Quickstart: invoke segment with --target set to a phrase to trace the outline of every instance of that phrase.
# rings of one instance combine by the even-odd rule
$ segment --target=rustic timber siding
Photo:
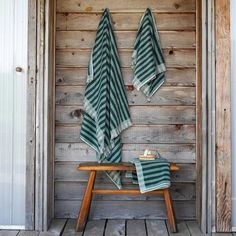
[[[119,50],[124,80],[126,85],[131,114],[134,125],[122,133],[123,150],[123,160],[127,161],[142,152],[145,148],[158,149],[166,158],[179,164],[182,170],[172,175],[172,195],[177,218],[188,219],[195,219],[195,184],[196,176],[195,165],[196,161],[195,150],[196,134],[195,130],[196,112],[196,39],[195,0],[123,0],[115,1],[109,0],[91,1],[73,0],[57,0],[56,49],[56,138],[55,154],[55,217],[76,217],[79,209],[88,174],[84,172],[77,172],[75,168],[79,162],[95,160],[95,152],[79,139],[79,132],[82,119],[83,99],[86,78],[87,66],[92,45],[95,39],[96,31],[102,11],[106,6],[110,9]],[[132,84],[131,58],[132,48],[140,19],[146,8],[151,7],[154,13],[160,33],[161,41],[168,70],[166,74],[167,81],[148,103],[143,94],[133,89]],[[95,218],[165,218],[165,211],[163,199],[159,196],[144,196],[113,195],[101,196],[97,195],[92,205],[90,217]],[[96,186],[110,188],[114,187],[103,174],[98,174]],[[130,181],[125,180],[125,186],[130,186]]]

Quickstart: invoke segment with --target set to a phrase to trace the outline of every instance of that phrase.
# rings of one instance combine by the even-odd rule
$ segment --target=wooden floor
[[[200,236],[206,234],[202,234],[198,226],[195,222],[191,221],[183,221],[178,223],[179,232],[174,234],[171,233],[167,222],[163,220],[98,220],[88,221],[86,226],[84,232],[74,232],[75,224],[75,219],[55,219],[50,227],[49,231],[45,232],[29,231],[14,231],[0,230],[0,236],[60,236],[58,235],[65,236],[169,236],[173,235],[178,236]],[[232,236],[236,236],[236,233],[219,233],[211,235],[225,236],[224,235]]]

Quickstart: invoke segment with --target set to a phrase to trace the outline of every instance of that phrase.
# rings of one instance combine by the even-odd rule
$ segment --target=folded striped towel
[[[91,55],[88,71],[87,86],[86,85],[84,106],[85,110],[80,134],[80,138],[89,145],[96,151],[98,160],[100,162],[106,162],[117,163],[121,161],[121,146],[120,135],[122,131],[130,126],[131,122],[127,99],[124,84],[122,77],[118,55],[117,46],[112,28],[111,19],[108,10],[106,9],[103,14],[97,30],[96,39]],[[116,171],[111,171],[106,173],[118,187],[121,188],[120,173]]]
[[[135,158],[129,162],[136,164],[135,165],[136,169],[136,173],[134,170],[129,177],[131,177],[134,184],[139,184],[140,192],[143,193],[155,190],[169,188],[171,184],[170,179],[170,164],[166,159],[161,157],[162,158],[157,158],[154,160],[143,161],[138,158]]]
[[[134,75],[133,83],[137,90],[141,90],[147,97],[151,97],[160,87],[164,83],[165,79],[164,73],[166,70],[163,54],[160,43],[160,40],[157,29],[156,30],[155,20],[150,9],[148,7],[145,13],[141,20],[136,39],[134,46],[134,51],[132,56],[133,60],[132,64]]]

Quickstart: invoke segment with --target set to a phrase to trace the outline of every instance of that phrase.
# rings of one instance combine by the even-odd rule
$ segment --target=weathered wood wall
[[[76,171],[76,164],[83,161],[95,160],[95,153],[79,139],[79,134],[82,117],[80,112],[83,107],[83,97],[85,86],[87,66],[92,45],[95,39],[96,30],[103,10],[106,6],[110,9],[120,54],[124,80],[126,85],[132,118],[134,125],[122,133],[123,153],[123,160],[127,161],[142,152],[145,148],[158,149],[166,158],[179,164],[182,170],[172,175],[172,194],[177,217],[184,219],[195,218],[195,185],[196,175],[195,166],[196,160],[195,151],[196,93],[196,13],[195,0],[122,0],[116,1],[102,0],[98,1],[94,0],[87,1],[77,0],[57,0],[56,51],[56,129],[55,172],[55,217],[76,217],[83,194],[88,174]],[[167,81],[148,103],[142,93],[132,89],[132,81],[131,60],[132,48],[140,19],[146,8],[151,7],[154,13],[161,38],[168,70],[166,74]],[[91,211],[91,218],[165,218],[165,211],[163,199],[159,196],[111,196],[96,196]],[[114,187],[103,174],[98,174],[97,186],[110,188]],[[125,186],[131,185],[129,181],[125,180]]]
[[[231,136],[231,83],[230,76],[231,70],[230,35],[230,0],[215,0],[215,14],[216,36],[215,42],[216,44],[216,112],[216,228],[217,232],[230,232],[232,229],[232,169]]]

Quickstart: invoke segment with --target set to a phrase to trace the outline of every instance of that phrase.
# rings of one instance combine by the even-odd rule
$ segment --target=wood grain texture
[[[206,235],[204,234],[203,234],[199,227],[199,226],[196,221],[186,221],[186,224],[191,235],[193,236],[197,236]]]
[[[194,87],[165,87],[163,86],[152,96],[150,101],[148,101],[144,94],[136,90],[137,89],[131,90],[127,89],[127,94],[129,105],[147,105],[145,106],[154,105],[195,105],[196,102],[195,93],[196,92]],[[82,106],[84,99],[84,94],[85,86],[58,86],[56,89],[56,105],[78,105]]]
[[[155,12],[167,12],[165,11],[172,12],[195,12],[195,0],[156,0],[158,1],[150,0],[144,1],[140,0],[136,0],[135,5],[133,0],[123,0],[119,1],[119,4],[115,4],[108,0],[102,0],[98,1],[94,0],[85,1],[69,0],[57,0],[57,11],[60,12],[99,12],[103,11],[105,7],[109,8],[111,12],[142,12],[149,6]]]
[[[84,194],[84,196],[82,199],[81,207],[78,215],[76,227],[76,231],[78,231],[82,232],[84,229],[90,209],[93,195],[92,190],[93,190],[95,181],[96,175],[97,172],[93,170],[94,171],[90,171],[89,176],[89,177]]]
[[[175,163],[196,163],[195,156],[195,144],[147,144],[143,145],[137,144],[122,144],[122,160],[126,162],[136,157],[141,153],[143,153],[145,149],[154,150],[159,150],[160,154],[164,157],[171,161]],[[92,161],[96,161],[96,155],[94,150],[90,148],[87,144],[83,143],[56,143],[56,151],[55,149],[56,154],[55,161],[62,161],[69,162],[74,161],[79,162]]]
[[[86,184],[85,182],[63,181],[56,181],[55,184],[55,200],[82,200],[83,194],[85,190]],[[176,182],[172,184],[170,189],[171,195],[173,200],[195,200],[195,183],[190,183]],[[95,195],[93,199],[94,200],[112,201],[115,200],[128,200],[132,201],[141,200],[152,201],[163,200],[163,196],[159,195],[150,195],[145,194],[141,195]],[[99,183],[99,182],[95,184],[95,189],[115,189],[114,184],[110,183]],[[138,189],[138,186],[131,183],[123,183],[123,189]]]
[[[194,87],[196,82],[196,73],[195,69],[183,68],[167,68],[167,72],[165,73],[166,79],[165,84],[164,82],[163,86],[177,86]],[[87,67],[85,68],[81,67],[83,68],[57,68],[56,73],[56,85],[70,85],[68,86],[80,85],[85,86],[86,84],[87,71]],[[122,68],[123,79],[126,86],[127,85],[132,85],[133,73],[131,68]]]
[[[175,214],[173,207],[173,203],[171,198],[169,189],[164,189],[163,192],[164,192],[164,196],[166,208],[168,218],[168,222],[170,227],[170,229],[172,233],[176,233],[177,232],[177,228]]]
[[[76,220],[74,219],[68,219],[68,220],[62,234],[60,235],[65,236],[82,236],[83,234],[83,232],[76,232],[75,230],[76,224]]]
[[[65,162],[56,162],[55,167],[55,181],[72,181],[87,182],[88,178],[88,172],[86,171],[77,171],[77,165],[80,163],[69,162],[63,163]],[[180,170],[176,172],[172,172],[171,175],[171,181],[174,182],[195,182],[196,177],[195,172],[195,164],[177,164],[180,168]],[[96,180],[97,183],[111,183],[111,182],[106,176],[103,172],[98,172]],[[124,184],[125,183],[131,183],[131,179],[125,178],[124,173],[123,174],[122,179]]]
[[[230,93],[231,90],[230,85],[230,0],[215,0],[215,14],[216,36],[215,42],[216,44],[216,228],[217,232],[227,232],[231,231],[232,206],[231,197],[232,190],[231,189],[231,148],[231,122],[230,118],[231,114]]]
[[[57,31],[56,45],[57,49],[62,49],[66,48],[71,49],[75,48],[86,49],[91,49],[94,43],[94,40],[96,36],[96,31]],[[162,48],[195,48],[195,31],[160,31],[160,39],[162,43]],[[115,31],[114,33],[116,38],[117,46],[120,49],[124,48],[126,49],[133,48],[136,36],[136,31]]]
[[[186,201],[194,207],[195,195],[195,181],[196,177],[195,168],[196,159],[195,154],[196,87],[196,28],[195,15],[196,9],[195,0],[150,0],[146,1],[122,0],[117,2],[105,0],[97,1],[91,0],[87,1],[79,0],[57,0],[56,62],[56,120],[55,179],[55,196],[56,202],[64,201],[70,205],[81,200],[88,174],[76,171],[76,164],[87,161],[96,161],[95,152],[79,140],[79,132],[82,119],[84,92],[86,82],[87,66],[92,46],[94,42],[98,23],[104,7],[109,7],[112,18],[122,65],[122,72],[127,91],[132,119],[135,125],[122,133],[122,153],[123,161],[128,161],[143,152],[146,147],[152,150],[158,149],[168,160],[182,164],[180,172],[172,174],[172,194],[175,201]],[[167,65],[166,82],[152,98],[150,103],[142,94],[132,87],[131,53],[140,19],[147,6],[152,8],[156,20]],[[106,208],[100,204],[117,201],[112,208],[115,212],[120,206],[118,202],[122,205],[122,201],[133,202],[144,200],[150,202],[157,200],[161,201],[164,197],[153,195],[142,196],[134,195],[96,195],[93,200],[100,201],[98,208],[102,211]],[[98,173],[96,188],[103,188],[113,189],[113,185],[102,173]],[[126,213],[132,218],[138,218],[143,209],[128,212],[129,206]],[[162,213],[158,211],[159,206],[154,206],[155,212],[151,212],[150,218],[158,218]],[[64,215],[76,214],[73,209],[69,207]],[[186,215],[196,214],[191,207],[186,209]],[[126,187],[132,187],[130,181],[122,177]],[[113,217],[118,218],[123,214],[119,208],[117,214]],[[61,206],[56,204],[55,215]],[[144,214],[149,215],[148,209]],[[165,215],[165,207],[162,211]],[[74,208],[79,209],[79,205]]]
[[[195,143],[195,125],[151,125],[147,126],[143,125],[138,126],[133,126],[123,131],[121,136],[122,138],[122,143],[130,143],[128,144],[135,143],[150,144],[159,143],[184,143],[191,144]],[[56,142],[82,142],[79,137],[80,131],[80,125],[57,125],[56,130]]]
[[[105,229],[105,225],[106,221],[104,220],[99,220],[95,221],[88,221],[86,225],[85,231],[83,235],[84,236],[103,236],[104,234]]]
[[[165,221],[157,220],[146,220],[147,235],[150,236],[169,236],[166,226]]]
[[[145,222],[144,220],[128,220],[127,223],[127,230],[126,235],[129,236],[137,236],[146,235]]]
[[[60,13],[57,13],[58,17],[57,26],[57,30],[97,30],[97,29],[102,13],[92,13],[88,14],[82,13],[68,13],[64,14]],[[160,30],[193,30],[195,29],[195,14],[173,14],[165,13],[161,14],[157,13],[153,13],[156,20],[159,31]],[[112,18],[114,30],[137,31],[140,20],[144,12],[137,13],[135,12],[131,14],[129,13],[113,13]]]
[[[165,106],[130,106],[130,112],[133,125],[141,125],[172,124],[195,124],[195,119],[196,115],[194,106],[171,106],[173,107]],[[61,124],[65,123],[66,124],[73,123],[82,125],[83,115],[84,110],[82,106],[56,106],[56,123]]]
[[[169,222],[167,225],[169,233],[170,236],[189,236],[191,235],[187,227],[186,222],[179,222],[177,223],[178,231],[180,231],[176,233],[172,233],[170,230],[170,227]]]
[[[55,235],[56,236],[62,235],[61,234],[64,228],[67,223],[67,220],[65,219],[53,219],[50,223],[50,228],[49,226],[48,232]]]
[[[35,201],[34,203],[35,196],[34,187],[35,181],[34,183],[35,169],[35,152],[36,152],[35,148],[36,142],[35,137],[36,127],[35,121],[36,111],[35,106],[36,108],[36,82],[37,52],[37,4],[34,0],[30,0],[28,3],[28,43],[27,47],[28,49],[27,53],[28,61],[28,75],[27,86],[27,118],[26,123],[27,121],[26,140],[26,178],[26,204],[27,206],[25,214],[25,223],[26,229],[34,229],[35,220],[32,216],[32,212],[34,214],[34,207]]]
[[[196,185],[196,192],[197,196],[196,201],[196,215],[197,221],[200,225],[201,219],[202,205],[202,156],[203,150],[202,152],[202,147],[207,145],[202,144],[203,137],[202,128],[203,111],[202,110],[202,93],[203,89],[202,74],[203,76],[202,69],[202,28],[202,14],[201,1],[196,0],[196,44],[197,48],[196,53],[196,94],[196,104],[197,102],[196,111],[196,155],[198,162],[197,160],[196,169],[197,174]]]
[[[0,230],[0,236],[16,236],[20,233],[19,232],[18,230],[13,231],[15,230],[10,231],[8,230]]]
[[[135,165],[129,162],[111,163],[98,163],[97,161],[95,162],[87,162],[81,163],[77,166],[77,170],[80,171],[109,171],[113,170],[124,171],[135,171],[136,169]],[[170,168],[169,166],[170,171],[178,171],[180,168],[174,163],[170,163]]]
[[[56,62],[56,66],[59,67],[86,67],[88,64],[91,52],[90,50],[72,49],[60,49],[62,50],[57,50]],[[165,60],[166,66],[169,67],[195,67],[195,50],[189,49],[164,49],[163,52]],[[120,62],[122,67],[131,67],[132,61],[132,50],[128,50],[122,49],[119,52],[120,58]]]
[[[165,205],[164,201],[102,201],[93,201],[90,212],[90,219],[134,219],[134,215],[136,219],[166,219],[166,212]],[[55,200],[55,217],[62,218],[77,218],[77,211],[80,206],[80,201]],[[195,219],[195,201],[173,201],[177,219]]]
[[[37,231],[20,231],[17,236],[38,236],[39,234],[39,232]]]
[[[125,220],[121,219],[123,220],[108,220],[106,226],[105,232],[105,236],[125,236],[125,230],[126,232],[125,225]]]

